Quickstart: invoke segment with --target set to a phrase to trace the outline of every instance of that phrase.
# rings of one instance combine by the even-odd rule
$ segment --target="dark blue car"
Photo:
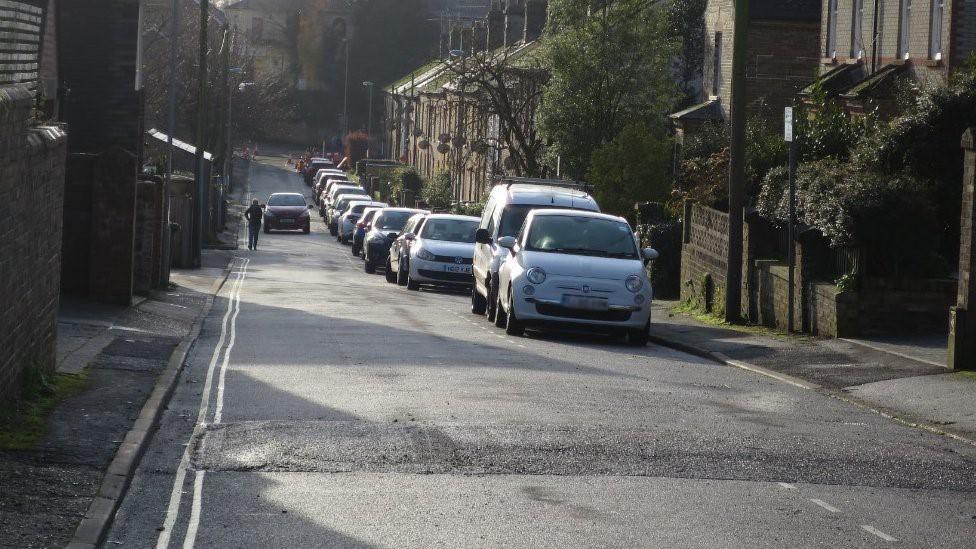
[[[375,215],[370,229],[364,237],[363,248],[365,265],[364,269],[366,273],[373,274],[378,266],[385,266],[388,258],[390,248],[409,218],[415,214],[424,212],[424,210],[405,208],[383,208]]]
[[[382,208],[366,208],[363,213],[357,224],[351,240],[352,242],[352,255],[359,257],[364,257],[363,246],[366,234],[369,230],[376,215]]]

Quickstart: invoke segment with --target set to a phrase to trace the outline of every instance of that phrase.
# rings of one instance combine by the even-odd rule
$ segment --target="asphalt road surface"
[[[196,343],[178,389],[107,538],[106,547],[501,547],[976,547],[976,447],[915,429],[815,392],[655,346],[638,350],[604,338],[545,334],[513,339],[469,311],[468,296],[434,291],[411,292],[363,272],[362,263],[336,242],[313,216],[312,234],[262,234],[258,252],[243,250]],[[251,174],[251,192],[263,200],[273,191],[307,191],[296,175],[260,165]]]

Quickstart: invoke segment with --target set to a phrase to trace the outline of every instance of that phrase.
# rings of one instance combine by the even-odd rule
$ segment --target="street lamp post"
[[[233,152],[232,135],[232,116],[233,112],[232,105],[233,101],[234,87],[228,86],[227,106],[225,136],[226,140],[225,145],[224,166],[223,171],[228,190],[233,190],[233,181],[231,176]],[[244,71],[240,67],[228,68],[228,74],[240,74]],[[236,88],[240,91],[242,84]]]
[[[161,268],[160,284],[163,288],[168,287],[170,277],[172,238],[170,214],[170,192],[172,181],[174,148],[173,141],[176,130],[176,90],[177,82],[176,75],[178,60],[179,19],[179,0],[172,0],[170,30],[169,55],[169,66],[170,79],[168,93],[167,120],[168,132],[167,147],[168,151],[167,156],[166,176],[164,181],[163,196],[162,228],[162,248],[163,264]]]
[[[372,141],[372,125],[373,103],[373,95],[374,83],[370,81],[363,82],[363,86],[367,87],[369,91],[368,121],[367,128],[367,144],[366,157],[367,159],[371,158],[370,154]]]
[[[348,106],[349,76],[349,64],[350,42],[348,38],[343,39],[345,46],[345,76],[344,83],[343,106],[342,126],[341,129],[342,132],[341,139],[345,140],[345,137],[348,132]],[[348,156],[348,151],[345,152]]]

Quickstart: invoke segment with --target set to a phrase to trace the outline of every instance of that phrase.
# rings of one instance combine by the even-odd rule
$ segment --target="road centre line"
[[[882,539],[887,542],[895,542],[899,540],[881,531],[870,525],[861,525],[861,529]]]
[[[249,259],[239,258],[241,261],[238,265],[237,277],[231,290],[230,295],[231,301],[228,305],[222,321],[221,333],[210,360],[207,373],[196,425],[189,441],[185,446],[184,452],[176,472],[167,509],[166,517],[156,545],[157,549],[164,549],[168,548],[173,529],[178,518],[186,472],[188,468],[193,439],[201,433],[206,424],[206,416],[208,412],[210,395],[212,391],[214,373],[219,355],[227,335],[227,327],[233,308],[233,301],[239,298]]]
[[[840,513],[839,509],[830,505],[822,500],[814,498],[810,498],[809,501],[822,508],[832,513]]]

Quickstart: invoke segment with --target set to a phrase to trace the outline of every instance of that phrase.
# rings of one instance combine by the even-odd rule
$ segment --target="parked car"
[[[303,177],[306,185],[311,187],[313,183],[313,179],[320,169],[336,168],[335,164],[332,160],[325,158],[312,158],[305,167]]]
[[[557,324],[592,327],[624,334],[629,344],[643,346],[648,341],[651,310],[652,290],[645,264],[657,258],[658,253],[650,248],[640,249],[638,241],[626,219],[594,212],[548,209],[531,211],[517,236],[501,236],[496,243],[512,252],[501,264],[498,275],[497,313],[495,323],[511,335],[521,335],[526,327],[550,324]]]
[[[410,217],[419,213],[427,213],[422,210],[406,208],[384,208],[378,212],[374,218],[371,229],[364,238],[364,271],[370,274],[375,273],[377,266],[386,264],[391,244],[396,239]]]
[[[320,214],[325,221],[328,222],[327,214],[329,209],[339,195],[356,193],[362,195],[366,195],[365,191],[357,185],[353,184],[347,185],[336,185],[332,187],[328,193],[323,195],[319,205]]]
[[[426,217],[406,251],[400,254],[400,259],[397,266],[397,282],[411,290],[417,290],[421,284],[469,287],[472,283],[472,271],[475,237],[480,219],[473,217],[444,214],[434,214]],[[394,255],[391,248],[391,260]],[[406,234],[408,242],[410,234]],[[391,276],[387,275],[388,282]]]
[[[545,183],[512,183],[496,185],[492,190],[483,213],[477,234],[473,261],[472,312],[476,314],[486,314],[490,322],[495,320],[497,297],[497,275],[500,264],[510,251],[497,245],[497,238],[517,235],[530,210],[542,208],[564,208],[598,212],[599,208],[596,202],[589,194],[574,188],[562,186],[543,180]]]
[[[317,204],[321,197],[322,193],[330,181],[348,181],[348,175],[332,173],[335,170],[321,170],[313,185],[313,201]]]
[[[406,285],[406,273],[400,274],[400,263],[405,265],[407,261],[403,259],[404,255],[409,254],[409,249],[417,234],[421,229],[428,214],[424,213],[418,213],[411,217],[404,226],[400,233],[391,245],[387,260],[385,272],[386,280],[392,283],[396,282],[402,285]]]
[[[362,253],[365,236],[371,228],[373,220],[377,214],[382,208],[367,207],[363,212],[361,217],[357,224],[352,240],[351,251],[352,255],[362,257]]]
[[[340,195],[336,198],[334,204],[328,209],[328,227],[331,235],[338,237],[338,224],[340,219],[348,210],[351,204],[358,201],[365,202],[372,202],[371,197],[362,194],[351,193]]]
[[[340,243],[345,244],[350,243],[356,230],[358,222],[366,208],[371,207],[381,208],[388,207],[389,204],[381,202],[369,200],[360,201],[356,200],[350,202],[348,206],[340,217],[337,223],[337,237]]]
[[[310,231],[310,218],[309,211],[312,207],[308,205],[303,195],[298,193],[275,193],[270,196],[264,214],[264,232],[268,233],[273,230],[301,230],[307,235]]]

